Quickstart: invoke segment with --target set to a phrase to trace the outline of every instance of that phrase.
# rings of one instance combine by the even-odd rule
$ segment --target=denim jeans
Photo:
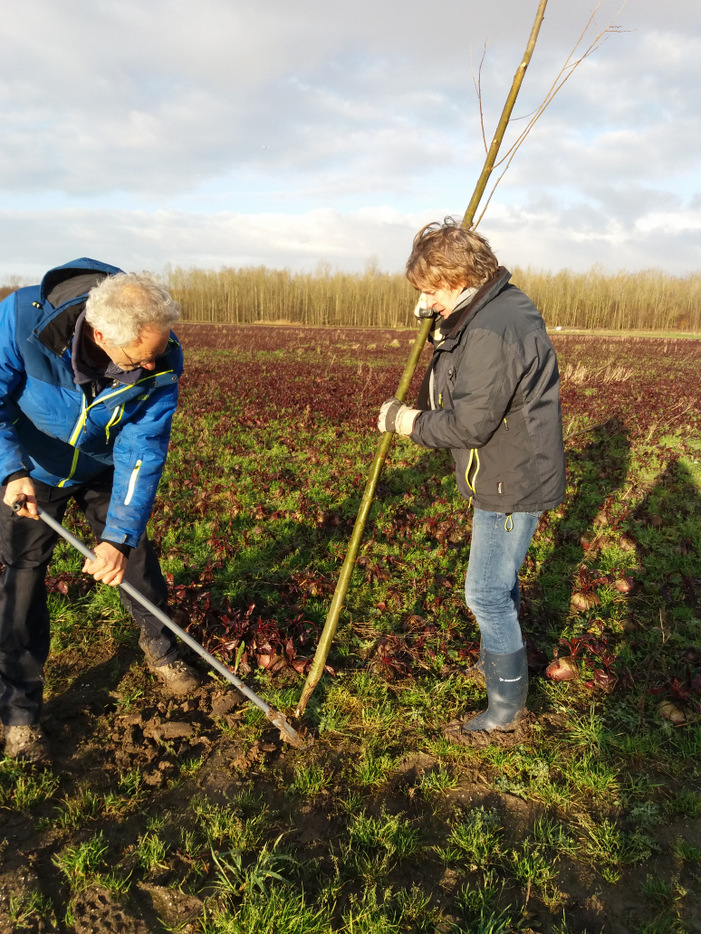
[[[518,617],[520,598],[518,575],[539,520],[541,512],[508,514],[474,509],[471,545],[465,587],[466,603],[476,618],[480,629],[482,646],[487,651],[503,654],[519,651],[523,642]]]
[[[58,536],[44,521],[17,517],[0,501],[0,559],[5,565],[0,581],[0,721],[7,726],[38,723],[43,703],[44,664],[49,656],[50,626],[45,577]],[[102,478],[96,478],[92,483],[66,489],[58,489],[34,482],[37,501],[48,514],[61,521],[70,499],[75,499],[97,538],[103,532],[111,491],[111,471]],[[137,548],[129,554],[125,579],[154,604],[165,610],[168,592],[154,548],[144,533]],[[177,659],[176,637],[161,622],[120,589],[122,602],[141,628],[139,645],[162,665]]]

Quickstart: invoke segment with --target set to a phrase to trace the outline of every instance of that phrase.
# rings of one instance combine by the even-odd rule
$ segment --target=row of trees
[[[363,274],[334,273],[323,266],[314,274],[275,270],[263,267],[211,270],[170,268],[164,277],[169,289],[182,306],[186,322],[247,324],[265,322],[284,322],[318,327],[333,326],[400,328],[414,326],[413,310],[416,294],[401,274],[382,273],[371,267]],[[701,332],[701,273],[676,278],[657,270],[612,274],[597,266],[584,274],[567,270],[554,274],[514,268],[512,280],[533,299],[550,327],[596,329]],[[0,286],[0,300],[19,286],[19,280]]]
[[[313,326],[406,327],[414,325],[413,310],[416,294],[401,274],[380,273],[375,270],[355,275],[321,269],[314,274],[254,267],[236,269],[227,267],[218,271],[175,268],[167,272],[167,284],[183,308],[187,322],[235,323],[284,322]],[[701,273],[676,278],[657,270],[611,274],[597,267],[584,274],[565,270],[554,275],[516,267],[511,280],[532,298],[551,327],[598,329],[701,332]]]

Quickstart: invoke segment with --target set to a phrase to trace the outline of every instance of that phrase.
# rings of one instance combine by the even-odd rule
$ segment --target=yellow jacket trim
[[[173,368],[157,373],[150,373],[135,383],[128,386],[123,386],[111,393],[99,397],[87,406],[84,396],[81,403],[81,411],[68,443],[75,448],[86,421],[90,409],[99,404],[103,404],[109,400],[133,388],[133,386],[149,380],[155,376],[159,376],[173,372]],[[124,409],[123,405],[115,410],[119,412],[118,419],[112,416],[106,427],[107,440],[109,440],[109,429],[115,425],[122,417]],[[59,488],[72,478],[76,468],[79,450],[75,450],[70,474],[59,483]]]
[[[474,448],[470,450],[470,454],[467,466],[465,472],[465,481],[470,490],[472,495],[469,497],[468,505],[472,504],[473,497],[476,492],[475,484],[480,467],[480,460],[478,450]],[[474,468],[471,478],[470,474],[474,464]]]
[[[75,472],[80,452],[77,448],[74,448],[73,458],[70,471],[67,477],[59,482],[58,487],[61,488],[72,478]]]
[[[120,421],[124,412],[124,405],[115,407],[113,414],[105,427],[106,441],[109,442],[110,433],[110,429]]]

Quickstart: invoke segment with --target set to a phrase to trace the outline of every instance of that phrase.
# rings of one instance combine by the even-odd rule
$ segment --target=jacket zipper
[[[105,427],[106,443],[109,443],[110,435],[110,429],[120,421],[124,412],[124,404],[115,408],[110,419]]]
[[[124,500],[124,505],[128,506],[132,499],[135,489],[140,469],[142,464],[142,460],[138,459],[132,471],[129,482],[126,496]]]
[[[142,379],[133,384],[124,387],[99,399],[95,400],[87,406],[84,394],[81,401],[81,412],[68,442],[75,449],[70,471],[68,476],[59,482],[58,487],[61,488],[74,476],[77,465],[79,455],[79,451],[76,446],[81,433],[87,420],[88,413],[92,407],[99,403],[101,404],[111,398],[127,391],[150,379],[173,372],[173,369],[154,374],[150,374]],[[122,405],[120,411],[120,419],[125,405]],[[113,418],[111,418],[107,428],[113,424]]]
[[[465,480],[472,494],[469,499],[468,505],[471,505],[475,494],[476,494],[476,482],[480,467],[480,461],[478,449],[472,448],[474,449],[470,449],[470,457],[465,472]],[[474,463],[474,469],[471,478],[470,473]]]

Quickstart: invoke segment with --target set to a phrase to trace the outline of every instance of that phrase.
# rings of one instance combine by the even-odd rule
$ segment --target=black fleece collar
[[[83,310],[77,319],[73,338],[71,360],[75,383],[79,385],[94,382],[106,385],[115,380],[125,385],[131,385],[137,382],[141,375],[141,368],[125,371],[121,369],[110,359],[106,365],[97,364],[90,358],[88,339],[85,333],[85,310]]]
[[[46,323],[38,329],[37,335],[43,344],[58,355],[62,355],[70,344],[76,328],[77,320],[84,310],[87,294],[91,288],[105,278],[107,274],[97,271],[88,271],[60,268],[47,275],[42,284],[42,292],[52,307],[56,310],[45,318]]]
[[[494,276],[481,286],[476,293],[467,298],[467,304],[459,304],[451,314],[444,321],[440,329],[444,340],[456,338],[470,319],[476,313],[508,284],[512,274],[505,267],[499,266]]]

